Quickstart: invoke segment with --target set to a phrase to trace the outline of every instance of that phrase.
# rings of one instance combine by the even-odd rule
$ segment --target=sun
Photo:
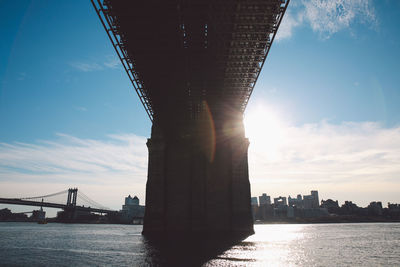
[[[285,135],[284,126],[280,117],[277,112],[272,109],[260,105],[246,112],[244,119],[246,137],[248,137],[250,142],[250,151],[262,153],[269,160],[277,160],[279,157],[279,149],[283,144]]]

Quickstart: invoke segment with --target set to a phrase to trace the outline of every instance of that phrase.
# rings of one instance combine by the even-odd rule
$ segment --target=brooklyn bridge
[[[132,84],[152,123],[152,133],[147,142],[149,154],[146,193],[146,207],[143,231],[144,235],[171,233],[235,233],[248,234],[253,232],[253,223],[251,214],[247,151],[250,141],[244,136],[243,115],[290,0],[214,0],[150,1],[92,0],[93,5]]]

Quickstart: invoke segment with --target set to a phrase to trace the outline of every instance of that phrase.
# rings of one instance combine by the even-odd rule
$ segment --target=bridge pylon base
[[[234,120],[220,119],[215,119],[205,116],[205,118],[196,120],[186,124],[186,129],[169,132],[155,122],[152,128],[152,135],[147,144],[149,152],[148,178],[146,188],[146,206],[143,231],[143,235],[208,234],[216,234],[221,235],[228,234],[249,235],[254,234],[250,200],[250,185],[248,175],[248,160],[247,153],[249,142],[245,137],[242,117]]]

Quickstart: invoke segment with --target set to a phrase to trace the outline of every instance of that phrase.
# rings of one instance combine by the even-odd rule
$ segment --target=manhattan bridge
[[[73,222],[79,212],[92,213],[92,212],[96,213],[112,215],[116,215],[118,211],[112,210],[93,200],[80,190],[78,198],[78,188],[70,188],[59,192],[57,192],[44,195],[34,196],[26,196],[15,198],[0,198],[0,204],[7,204],[29,206],[43,207],[60,209],[64,210],[64,216],[67,221]],[[32,213],[30,212],[22,212],[25,213]]]
[[[250,189],[247,153],[249,142],[244,133],[243,114],[267,57],[290,0],[178,0],[158,1],[92,0],[93,5],[108,36],[132,84],[152,123],[151,137],[147,142],[149,154],[146,194],[146,207],[143,234],[147,235],[171,233],[232,233],[251,234],[253,230],[250,201]]]

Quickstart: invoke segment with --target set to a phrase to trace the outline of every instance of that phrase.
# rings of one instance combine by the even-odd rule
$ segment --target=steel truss
[[[211,0],[149,1],[91,0],[95,9],[147,113],[152,121],[155,112],[160,113],[168,109],[174,108],[180,104],[187,107],[189,112],[199,112],[203,99],[216,104],[221,100],[228,100],[232,108],[244,112],[264,64],[290,0]],[[168,102],[176,101],[167,108]]]

